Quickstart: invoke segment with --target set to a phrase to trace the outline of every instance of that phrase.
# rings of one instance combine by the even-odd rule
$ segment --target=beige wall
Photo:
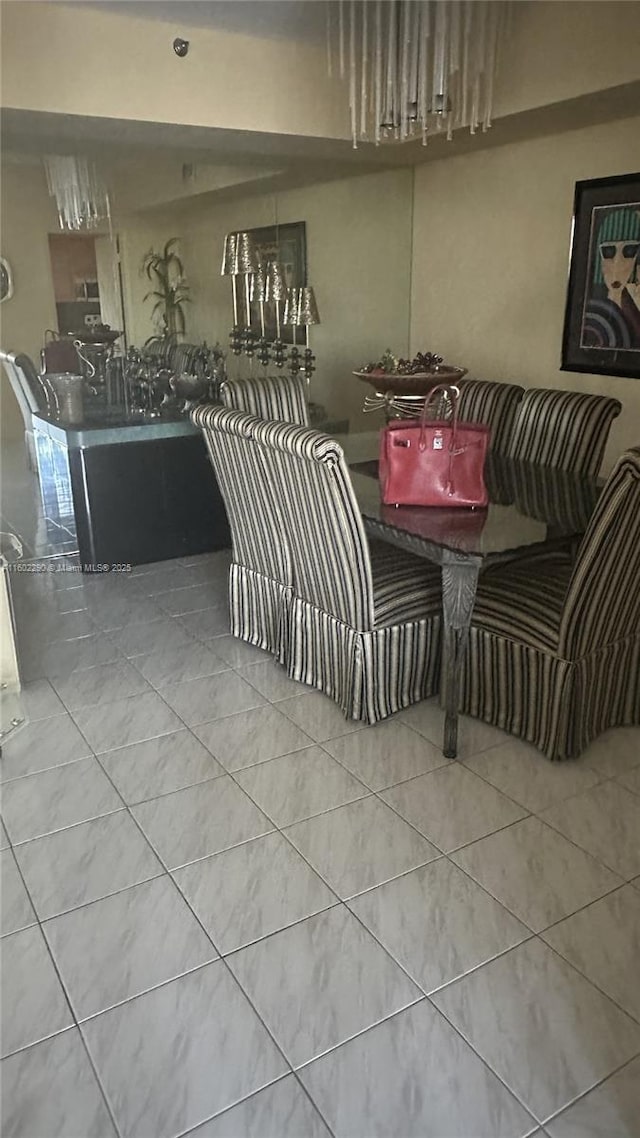
[[[241,130],[329,137],[348,137],[349,117],[343,89],[327,77],[325,45],[291,43],[205,28],[188,29],[179,23],[144,19],[128,14],[126,2],[116,12],[91,4],[11,1],[2,5],[2,103],[7,107],[130,120],[144,120]],[[191,40],[188,57],[179,59],[171,48],[176,35]]]
[[[353,369],[390,347],[404,355],[408,348],[412,174],[408,169],[320,184],[272,196],[245,197],[233,202],[190,202],[150,219],[146,214],[142,228],[127,222],[123,231],[126,260],[129,334],[132,341],[138,344],[151,334],[150,305],[140,303],[146,284],[139,274],[140,259],[152,242],[157,247],[171,236],[179,235],[186,274],[191,285],[193,302],[187,309],[187,339],[221,340],[226,348],[232,321],[231,283],[219,275],[224,236],[228,231],[302,220],[306,222],[308,277],[315,290],[322,324],[311,329],[312,348],[317,355],[317,370],[311,384],[311,398],[324,404],[331,413],[352,416],[352,427],[364,429],[373,423],[360,415],[365,386],[351,375]],[[228,363],[231,375],[249,366],[244,356],[241,364],[231,356]]]
[[[3,38],[2,103],[8,107],[130,120],[135,119],[290,135],[335,138],[349,138],[348,85],[328,78],[325,43],[295,43],[203,27],[190,29],[176,22],[142,19],[129,13],[125,1],[114,11],[90,4],[5,0],[1,9]],[[513,5],[512,31],[503,54],[503,68],[496,87],[495,116],[547,105],[638,79],[638,3],[613,0],[520,0]],[[191,40],[189,55],[180,61],[170,47],[176,34]]]
[[[14,279],[14,295],[0,305],[0,343],[4,350],[27,352],[38,364],[45,328],[57,328],[57,322],[47,235],[58,230],[55,207],[48,195],[43,167],[39,164],[12,165],[5,162],[2,167],[1,208],[2,255],[10,262]],[[0,413],[2,435],[4,439],[21,437],[23,429],[20,411],[2,368],[0,395]]]
[[[623,403],[623,413],[613,425],[605,461],[606,468],[625,447],[640,442],[640,380],[564,372],[559,368],[565,302],[574,183],[578,180],[629,172],[638,168],[640,120],[636,118],[490,150],[418,167],[415,172],[411,350],[436,349],[450,362],[468,367],[470,374],[532,386],[558,387],[613,395]]]

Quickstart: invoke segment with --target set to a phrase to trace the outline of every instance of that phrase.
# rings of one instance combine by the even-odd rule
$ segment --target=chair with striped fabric
[[[611,425],[622,409],[620,402],[612,398],[577,392],[548,389],[531,389],[526,391],[518,408],[509,447],[507,453],[510,457],[594,476],[599,472]]]
[[[464,379],[459,383],[460,395],[458,406],[458,416],[462,421],[486,424],[491,428],[490,446],[493,453],[506,454],[511,442],[514,422],[518,406],[524,395],[524,389],[514,384],[510,384],[476,379]]]
[[[340,705],[346,717],[373,723],[437,691],[441,627],[441,587],[439,570],[412,555],[375,542],[370,549],[342,450],[336,441],[317,431],[283,423],[262,421],[254,430],[254,437],[264,449],[265,467],[283,516],[293,567],[293,596],[291,605],[287,662],[290,677],[321,690]]]
[[[243,411],[263,419],[276,420],[308,426],[307,386],[305,380],[300,376],[289,377],[282,375],[260,378],[248,378],[237,380],[227,380],[222,384],[220,394],[222,402],[226,407]]]
[[[464,668],[461,710],[531,742],[553,760],[575,757],[598,735],[610,727],[640,723],[640,446],[621,456],[602,491],[573,565],[564,560],[546,562],[543,570],[523,560],[488,573],[481,578],[473,614],[469,649]]]
[[[263,458],[253,439],[253,428],[260,421],[242,412],[211,405],[202,405],[193,409],[191,416],[193,423],[202,429],[228,516],[232,539],[232,562],[230,570],[229,589],[232,634],[285,660],[287,639],[286,626],[287,611],[292,589],[291,558],[277,502],[265,483]]]

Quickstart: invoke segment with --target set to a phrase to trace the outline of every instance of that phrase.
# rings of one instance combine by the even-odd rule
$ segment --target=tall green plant
[[[190,301],[188,285],[185,280],[183,264],[181,259],[174,247],[178,241],[178,237],[172,237],[165,245],[161,253],[151,249],[145,254],[142,264],[142,271],[155,287],[145,295],[144,301],[151,299],[155,301],[152,312],[152,318],[156,318],[160,313],[163,323],[163,334],[173,337],[184,334],[186,325],[183,306]]]

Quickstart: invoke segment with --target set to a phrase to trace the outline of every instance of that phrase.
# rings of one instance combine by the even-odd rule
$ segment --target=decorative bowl
[[[468,369],[442,364],[427,372],[411,374],[399,374],[376,370],[368,372],[362,371],[353,371],[354,375],[373,386],[377,392],[384,393],[390,392],[400,395],[425,395],[434,387],[440,384],[455,384],[466,375]]]

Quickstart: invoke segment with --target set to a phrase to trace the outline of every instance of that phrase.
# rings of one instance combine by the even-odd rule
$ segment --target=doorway
[[[123,332],[124,328],[117,235],[49,234],[49,246],[58,329],[59,334],[74,334],[80,339],[88,338],[99,325]]]

